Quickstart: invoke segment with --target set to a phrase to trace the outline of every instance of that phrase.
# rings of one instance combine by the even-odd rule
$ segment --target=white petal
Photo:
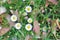
[[[31,6],[26,6],[25,11],[29,13],[29,12],[33,11],[32,10]]]
[[[15,26],[16,29],[21,29],[22,26],[21,23],[16,23]]]
[[[26,24],[25,29],[28,31],[32,30],[32,25],[30,24]],[[30,28],[28,28],[29,25]]]
[[[16,15],[12,15],[11,17],[11,21],[13,21],[13,22],[17,21],[17,16]]]

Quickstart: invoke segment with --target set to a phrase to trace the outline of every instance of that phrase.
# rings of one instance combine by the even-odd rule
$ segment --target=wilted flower
[[[16,29],[21,29],[22,26],[21,23],[16,23],[15,26]]]
[[[0,15],[6,12],[6,8],[2,6],[0,8]]]
[[[32,25],[30,24],[26,24],[25,29],[28,31],[32,30]]]

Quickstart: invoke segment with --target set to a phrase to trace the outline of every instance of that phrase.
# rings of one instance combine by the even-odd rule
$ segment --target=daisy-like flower
[[[32,18],[28,18],[27,22],[30,23],[32,23],[33,19],[32,21]]]
[[[16,29],[21,29],[22,26],[21,23],[16,23],[15,26]]]
[[[26,11],[25,13],[24,11],[23,16],[27,16],[28,15]]]
[[[11,17],[11,21],[13,21],[13,22],[17,21],[17,16],[16,15],[12,15]]]
[[[2,6],[0,8],[0,15],[6,12],[6,8]]]
[[[25,29],[28,31],[32,30],[32,25],[30,24],[26,24]]]
[[[32,10],[31,6],[26,6],[25,11],[29,13],[30,12],[32,12]]]

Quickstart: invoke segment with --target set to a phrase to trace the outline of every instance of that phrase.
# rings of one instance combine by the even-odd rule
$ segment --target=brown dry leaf
[[[57,28],[56,24],[56,20],[51,20],[51,25],[53,34],[56,35],[56,26]]]
[[[32,37],[29,35],[27,35],[25,39],[26,40],[32,40]]]
[[[8,4],[11,4],[11,0],[7,0]]]
[[[50,2],[56,5],[58,4],[58,1],[56,0],[47,0]]]
[[[46,0],[45,8],[46,6],[47,8],[49,4],[48,0]]]
[[[2,17],[0,15],[0,23],[2,23]]]
[[[7,15],[6,18],[7,19],[10,26],[11,27],[15,25],[15,23],[10,20],[10,15]]]
[[[11,29],[9,28],[5,28],[7,27],[0,29],[0,36],[4,35],[6,33]]]
[[[58,19],[57,18],[56,23],[57,25],[60,30],[60,23],[58,21],[60,20]]]
[[[40,34],[40,28],[39,24],[37,20],[34,20],[34,24],[33,22],[34,27],[33,30],[36,34],[37,35],[39,36]]]
[[[34,1],[32,0],[30,2],[31,5],[34,5]]]

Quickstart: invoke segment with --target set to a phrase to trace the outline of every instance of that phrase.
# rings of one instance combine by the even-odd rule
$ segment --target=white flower
[[[27,22],[30,23],[32,23],[32,18],[28,18]]]
[[[15,26],[16,29],[21,29],[22,26],[21,23],[16,23]]]
[[[29,13],[29,12],[33,11],[32,10],[31,6],[26,6],[25,11]]]
[[[27,16],[28,15],[26,11],[25,13],[24,11],[23,16]]]
[[[0,15],[6,12],[6,8],[2,6],[0,8]]]
[[[13,22],[17,21],[17,16],[16,15],[12,15],[11,17],[11,21],[13,21]]]
[[[25,29],[28,31],[32,30],[32,25],[30,24],[26,24]]]

